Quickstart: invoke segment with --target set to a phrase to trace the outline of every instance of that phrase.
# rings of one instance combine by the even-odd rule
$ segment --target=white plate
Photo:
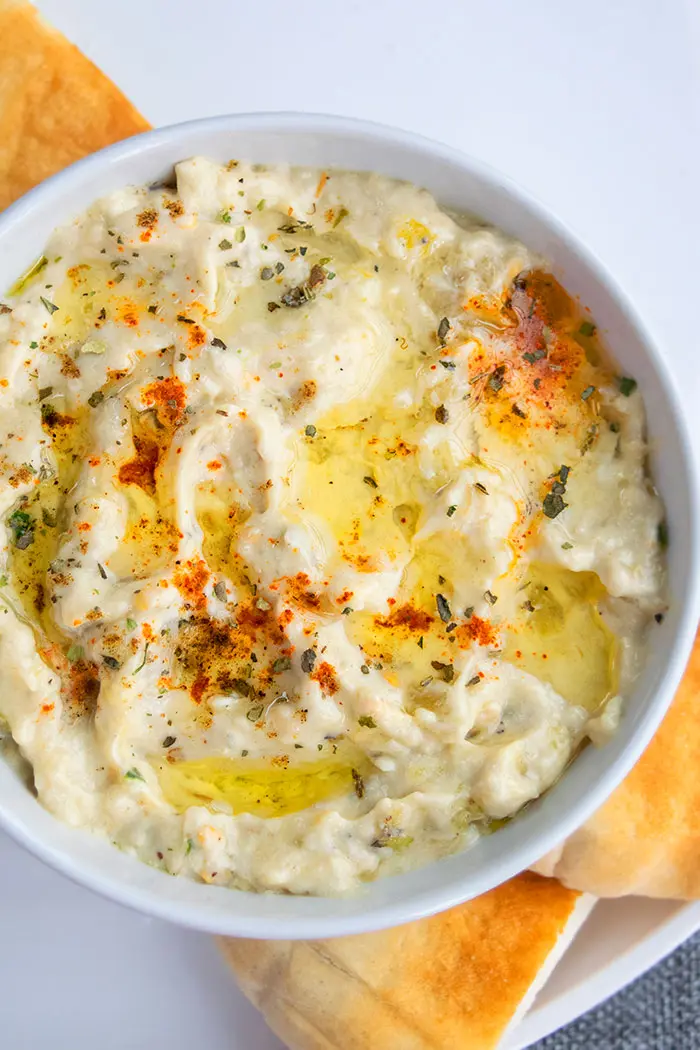
[[[0,832],[0,977],[2,988],[0,1015],[4,1046],[17,1050],[36,1050],[48,1046],[78,1050],[149,1050],[166,1045],[170,1050],[192,1050],[193,1045],[212,1050],[281,1050],[281,1045],[235,987],[211,938],[142,916],[96,896],[50,870]],[[683,905],[630,898],[598,905],[530,1013],[507,1044],[508,1050],[519,1050],[570,1021],[632,980],[700,927],[700,904]]]

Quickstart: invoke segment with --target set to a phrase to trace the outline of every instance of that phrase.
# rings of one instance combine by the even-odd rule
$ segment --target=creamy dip
[[[40,801],[65,822],[89,829],[169,872],[244,888],[323,894],[351,893],[364,881],[462,849],[496,828],[551,785],[584,741],[609,737],[642,661],[647,629],[663,612],[663,509],[645,472],[644,407],[633,377],[619,375],[603,350],[594,321],[526,248],[492,227],[446,214],[425,190],[374,175],[217,163],[199,157],[177,164],[175,185],[124,189],[97,202],[71,224],[55,231],[42,257],[5,297],[0,318],[0,511],[1,519],[0,712],[33,776]]]

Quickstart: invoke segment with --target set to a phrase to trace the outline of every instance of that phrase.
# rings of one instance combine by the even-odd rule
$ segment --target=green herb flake
[[[37,349],[39,344],[35,341],[31,341],[29,344],[30,349]]]
[[[589,399],[595,391],[595,386],[589,385],[582,391],[581,395],[581,399],[585,401]]]
[[[488,604],[492,606],[496,604],[498,600],[497,596],[493,594],[490,590],[486,590],[483,595],[484,599],[488,602]]]
[[[304,673],[310,674],[313,672],[317,656],[315,649],[309,648],[302,653],[301,660],[301,668]]]
[[[628,397],[637,389],[637,381],[630,377],[619,377],[619,388],[620,392],[623,396]]]
[[[67,659],[71,662],[75,663],[83,659],[84,653],[83,646],[76,644],[71,645],[66,654]]]
[[[549,519],[555,519],[568,505],[563,499],[561,494],[549,492],[546,496],[543,502],[543,512]]]
[[[365,792],[365,788],[364,781],[359,771],[353,768],[351,772],[354,784],[355,793],[359,799],[363,799]]]
[[[58,306],[53,303],[47,299],[43,296],[39,296],[40,300],[50,315],[54,313],[59,310]]]
[[[441,620],[446,623],[450,622],[452,618],[451,611],[448,601],[442,594],[438,593],[436,596],[436,606]]]
[[[657,537],[659,545],[663,549],[667,548],[669,544],[669,534],[667,522],[665,520],[660,522],[657,528]]]
[[[422,650],[424,646],[424,640],[422,635],[418,640],[417,644]]]
[[[437,422],[444,425],[448,422],[449,418],[449,413],[447,408],[442,404],[436,408],[435,413],[435,418]]]
[[[264,704],[256,704],[249,708],[246,714],[246,718],[250,721],[255,723],[260,720],[263,714],[264,708]]]
[[[446,511],[448,517],[452,517],[455,513],[457,509],[457,505],[450,505],[447,510],[447,513]]]
[[[481,677],[477,674],[472,677],[466,684],[467,687],[472,687],[481,683]]]
[[[291,659],[288,655],[277,659],[273,662],[272,669],[272,674],[280,674],[290,669],[291,667]]]
[[[363,476],[363,482],[373,489],[377,489],[378,485],[376,481],[373,477],[369,476]]]
[[[586,337],[591,337],[595,334],[596,330],[596,325],[589,321],[583,321],[579,328],[579,334]]]
[[[25,511],[17,509],[11,514],[8,520],[8,525],[12,531],[13,535],[13,542],[15,547],[21,550],[27,549],[34,541],[34,531],[35,523],[33,518]]]
[[[145,782],[145,778],[144,777],[139,770],[133,767],[124,774],[125,779],[133,780],[137,780]]]
[[[136,675],[142,670],[146,663],[149,646],[149,642],[146,642],[145,646],[142,660],[139,666],[134,670],[133,674]]]
[[[137,622],[130,617],[126,619],[126,626],[129,631],[135,630],[137,626]]]
[[[314,437],[317,432],[316,426],[310,424],[305,427],[305,435],[308,437]]]
[[[189,855],[194,847],[193,840],[189,838],[186,840],[185,855]]]
[[[88,399],[88,403],[91,407],[95,408],[99,406],[104,400],[104,394],[101,390],[97,390],[90,395]]]
[[[219,242],[218,246],[220,250],[225,251],[230,249],[234,246],[231,241],[225,238]]]
[[[231,215],[229,211],[225,209],[218,213],[217,220],[218,222],[226,224],[230,224],[232,220],[231,219]]]
[[[444,345],[447,336],[451,328],[452,327],[448,318],[447,317],[443,317],[440,322],[437,331],[437,336],[440,342]]]
[[[220,349],[225,350],[227,349],[227,345],[223,340],[218,337],[214,337],[211,341],[211,345],[216,348]]]
[[[246,232],[245,227],[241,225],[237,227],[234,236],[236,243],[243,243],[246,238]]]
[[[362,727],[373,729],[377,727],[377,723],[373,717],[369,715],[361,715],[358,719],[358,724]]]
[[[334,229],[349,215],[349,211],[345,207],[341,207],[332,225]]]

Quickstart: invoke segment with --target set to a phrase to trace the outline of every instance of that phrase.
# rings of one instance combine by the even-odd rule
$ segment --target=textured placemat
[[[699,1050],[700,1040],[700,934],[697,934],[658,966],[602,1005],[557,1033],[537,1043],[531,1050]]]

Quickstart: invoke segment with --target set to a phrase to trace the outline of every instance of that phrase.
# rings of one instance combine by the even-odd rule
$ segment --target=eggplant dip
[[[643,403],[635,380],[616,371],[590,315],[565,292],[541,259],[495,228],[445,213],[425,190],[375,175],[218,163],[200,157],[177,164],[173,186],[129,187],[99,200],[71,224],[54,231],[43,255],[3,298],[0,316],[0,599],[0,713],[4,730],[30,765],[39,800],[54,814],[171,873],[240,888],[323,895],[355,892],[363,882],[470,846],[551,786],[587,739],[602,744],[616,729],[624,699],[642,666],[646,635],[664,610],[664,511],[647,474]]]

